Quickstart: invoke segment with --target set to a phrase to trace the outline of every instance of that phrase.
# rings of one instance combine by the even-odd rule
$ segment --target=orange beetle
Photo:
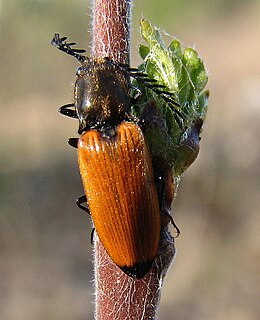
[[[156,255],[160,238],[160,212],[158,196],[154,177],[151,156],[146,144],[142,131],[130,114],[131,100],[128,87],[128,77],[130,72],[136,76],[146,77],[138,72],[140,70],[117,65],[107,58],[88,58],[80,54],[83,50],[70,48],[73,44],[65,42],[66,38],[61,38],[56,33],[51,43],[61,50],[77,58],[81,64],[77,71],[77,76],[74,93],[75,103],[61,107],[60,112],[71,117],[78,118],[80,139],[69,139],[70,145],[78,147],[78,158],[80,171],[86,195],[78,199],[78,205],[87,211],[89,209],[93,220],[95,229],[104,247],[114,263],[130,276],[141,278],[147,273]],[[87,201],[88,209],[82,206],[83,201]]]

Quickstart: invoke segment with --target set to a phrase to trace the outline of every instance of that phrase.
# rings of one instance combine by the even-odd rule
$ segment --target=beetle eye
[[[76,74],[77,76],[81,76],[81,77],[85,75],[85,72],[83,67],[78,67],[77,71],[76,69]]]

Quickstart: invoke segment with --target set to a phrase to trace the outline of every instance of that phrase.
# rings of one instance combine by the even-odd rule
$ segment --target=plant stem
[[[125,320],[130,319],[141,320],[154,319],[159,301],[159,297],[162,281],[173,258],[175,253],[174,241],[167,230],[167,227],[163,227],[157,256],[151,269],[144,278],[139,280],[131,278],[124,273],[113,263],[96,235],[94,239],[94,257],[95,279],[95,320]],[[93,43],[92,52],[94,57],[109,57],[117,62],[125,63],[129,63],[130,59],[130,28],[131,0],[95,0],[93,11]]]
[[[131,8],[131,0],[94,0],[93,21],[93,55],[99,57],[109,57],[115,61],[123,63],[129,63],[130,41],[130,30]]]

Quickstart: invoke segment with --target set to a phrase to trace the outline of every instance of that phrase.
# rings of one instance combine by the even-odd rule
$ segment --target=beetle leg
[[[87,201],[86,195],[82,195],[84,196],[79,197],[76,201],[77,206],[81,209],[89,214],[90,214],[90,211],[88,206]],[[82,203],[86,203],[86,206],[83,206]]]
[[[73,104],[67,104],[65,105],[61,107],[60,107],[58,111],[62,114],[69,117],[74,118],[78,118],[75,108],[75,105]]]
[[[162,214],[165,214],[170,220],[176,231],[176,234],[177,232],[176,238],[179,236],[181,231],[180,230],[176,224],[174,220],[167,209],[163,208],[165,209],[162,209]]]
[[[69,138],[68,143],[69,145],[75,148],[77,148],[78,142],[78,138]]]
[[[77,206],[81,209],[86,212],[90,215],[90,211],[87,204],[87,200],[86,195],[82,195],[84,196],[79,197],[76,201]],[[94,243],[94,236],[95,228],[92,228],[91,234],[90,236],[90,240],[92,246]],[[86,207],[82,205],[82,203],[86,203]]]
[[[94,243],[94,236],[95,228],[92,228],[90,239],[91,243],[92,246]]]

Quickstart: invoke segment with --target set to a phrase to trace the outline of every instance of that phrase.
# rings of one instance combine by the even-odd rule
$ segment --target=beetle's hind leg
[[[87,203],[87,199],[86,195],[82,195],[84,196],[79,197],[76,201],[77,206],[82,210],[86,212],[90,215],[90,211]],[[81,205],[84,203],[85,203],[85,206]]]
[[[176,231],[176,238],[180,235],[181,231],[180,230],[176,224],[173,218],[169,212],[167,211],[169,210],[163,209],[161,212],[169,218],[171,223],[174,227]]]

